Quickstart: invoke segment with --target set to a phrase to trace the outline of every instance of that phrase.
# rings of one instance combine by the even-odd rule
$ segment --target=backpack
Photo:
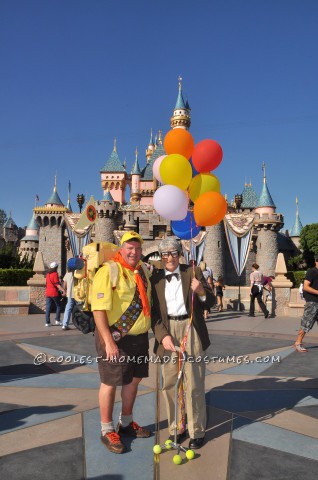
[[[98,269],[107,262],[110,268],[110,274],[112,289],[116,288],[118,277],[118,268],[117,263],[111,260],[119,249],[120,247],[108,242],[94,242],[83,247],[81,259],[83,260],[84,264],[83,268],[74,271],[74,280],[73,295],[77,305],[73,306],[72,319],[74,326],[84,334],[94,332],[95,328],[95,324],[93,314],[90,309],[91,301],[91,294],[93,279]]]

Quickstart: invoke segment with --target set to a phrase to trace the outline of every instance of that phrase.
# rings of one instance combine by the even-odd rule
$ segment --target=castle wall
[[[271,275],[275,276],[275,270],[278,253],[278,248],[277,231],[273,230],[261,228],[258,232],[258,235],[256,243],[257,250],[256,257],[256,263],[260,266],[260,270],[263,274],[267,276]]]
[[[212,268],[214,279],[221,275],[226,283],[225,272],[225,257],[224,252],[226,240],[223,222],[217,223],[217,225],[206,227],[207,234],[207,238],[206,243],[204,254],[204,260],[208,267]]]
[[[58,270],[59,274],[64,275],[66,268],[66,253],[64,237],[64,233],[65,227],[58,226],[58,224],[54,225],[51,224],[47,225],[42,225],[39,231],[39,251],[42,252],[45,268],[48,269],[50,263],[54,261],[58,263],[59,267]]]
[[[118,229],[118,224],[117,220],[114,215],[109,217],[99,218],[96,226],[95,227],[95,241],[109,242],[114,243],[115,241],[113,232]]]

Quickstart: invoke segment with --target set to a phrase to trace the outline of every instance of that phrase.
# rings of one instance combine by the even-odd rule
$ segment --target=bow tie
[[[169,274],[165,276],[166,280],[169,282],[171,281],[172,277],[174,277],[175,276],[178,281],[179,279],[179,274],[177,273],[171,273],[173,274]]]

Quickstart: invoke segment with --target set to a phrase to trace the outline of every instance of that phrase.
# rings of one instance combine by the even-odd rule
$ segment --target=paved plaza
[[[244,313],[228,311],[220,313],[213,312],[207,323],[212,344],[207,353],[209,357],[206,375],[206,402],[208,417],[206,441],[202,449],[198,450],[194,459],[177,466],[172,463],[173,452],[167,451],[156,457],[151,450],[156,442],[163,444],[167,437],[167,424],[162,394],[157,392],[160,376],[157,364],[150,363],[150,377],[141,382],[133,416],[139,424],[151,429],[153,435],[147,439],[124,440],[129,450],[123,455],[112,455],[99,441],[100,423],[98,407],[99,377],[95,360],[94,336],[82,334],[74,329],[63,331],[57,326],[44,328],[44,315],[14,316],[0,315],[0,478],[26,480],[80,480],[171,479],[184,475],[190,480],[206,478],[214,480],[290,479],[313,480],[318,477],[318,330],[316,326],[306,337],[309,352],[305,354],[297,353],[292,346],[299,326],[299,318],[265,318],[260,315],[250,319]],[[120,391],[116,397],[115,421],[119,413]]]

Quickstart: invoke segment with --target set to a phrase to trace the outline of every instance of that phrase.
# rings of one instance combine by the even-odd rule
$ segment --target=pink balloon
[[[168,155],[163,155],[159,157],[155,160],[155,161],[153,165],[153,174],[156,179],[161,183],[163,184],[164,183],[160,175],[160,167],[162,160]]]
[[[153,200],[153,204],[155,209],[159,215],[169,220],[182,220],[186,217],[188,209],[188,199],[186,193],[182,190],[175,186],[171,185],[165,185],[157,189],[154,195]]]

